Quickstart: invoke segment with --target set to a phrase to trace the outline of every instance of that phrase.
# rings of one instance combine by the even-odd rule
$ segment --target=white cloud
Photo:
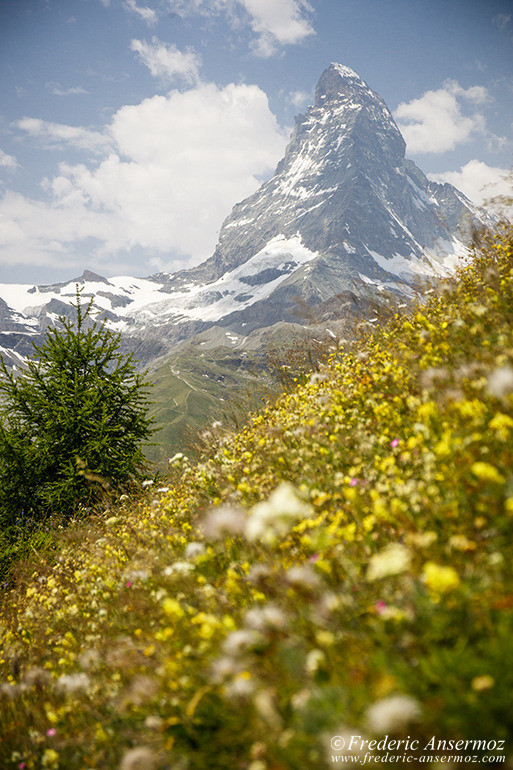
[[[508,26],[511,19],[511,14],[499,14],[492,18],[492,22],[502,31]]]
[[[305,104],[308,100],[312,98],[312,93],[300,91],[296,91],[289,94],[286,100],[295,107],[298,108]]]
[[[268,56],[274,53],[277,43],[282,45],[298,43],[315,32],[306,16],[307,12],[311,10],[310,6],[300,0],[238,0],[251,17],[251,26],[258,36],[256,46],[257,53],[264,56]]]
[[[98,230],[102,223],[100,215],[79,206],[65,208],[57,205],[48,205],[43,202],[32,200],[18,193],[8,191],[0,201],[0,257],[4,265],[53,266],[79,267],[83,266],[83,258],[74,259],[71,244],[80,238],[85,239],[91,231]]]
[[[513,193],[511,173],[507,168],[492,167],[474,158],[466,164],[458,171],[452,171],[439,174],[430,174],[429,178],[437,182],[443,183],[448,182],[460,190],[472,201],[477,205],[482,205],[494,197],[501,196],[511,197]]]
[[[258,55],[267,57],[277,52],[279,46],[300,43],[307,37],[315,33],[310,21],[313,7],[305,0],[168,0],[168,6],[174,11],[182,15],[189,15],[197,13],[207,16],[224,13],[232,26],[239,27],[247,23],[256,35],[254,50]]]
[[[15,157],[6,153],[0,149],[0,167],[9,168],[15,168],[19,165]]]
[[[154,37],[151,43],[141,40],[132,40],[131,49],[138,54],[143,64],[147,66],[153,76],[165,78],[169,80],[179,77],[189,84],[199,82],[199,70],[201,63],[201,57],[192,50],[180,51],[174,44],[166,45]]]
[[[44,121],[37,118],[24,117],[13,125],[35,138],[41,139],[48,147],[57,147],[63,144],[67,144],[83,150],[95,151],[102,150],[110,144],[110,139],[107,134],[80,127]]]
[[[492,100],[486,88],[482,86],[472,86],[466,89],[464,89],[455,79],[447,79],[443,84],[444,89],[445,89],[456,97],[460,97],[474,103],[479,104],[489,103]]]
[[[65,88],[59,83],[53,82],[48,82],[44,85],[52,93],[59,96],[78,95],[89,94],[89,91],[80,86],[75,87]]]
[[[486,132],[486,121],[484,115],[473,108],[469,114],[464,114],[461,101],[471,105],[483,104],[490,100],[486,89],[480,86],[474,86],[467,89],[462,88],[457,81],[447,80],[440,89],[427,91],[423,96],[406,103],[401,103],[394,112],[394,116],[405,139],[409,153],[442,153],[453,149],[459,144],[467,142],[476,134]]]
[[[141,17],[148,25],[152,25],[156,24],[158,20],[158,16],[156,11],[148,6],[138,6],[135,0],[124,0],[123,4],[125,8],[131,12],[135,13]]]
[[[103,260],[108,270],[113,268],[114,259],[130,260],[130,251],[147,253],[154,260],[152,265],[169,264],[178,257],[196,262],[212,253],[220,226],[233,204],[254,191],[259,186],[261,175],[270,173],[283,153],[287,139],[270,110],[266,94],[257,86],[231,84],[222,89],[212,84],[202,84],[183,92],[173,91],[166,96],[154,96],[138,104],[121,108],[100,136],[108,154],[99,162],[74,165],[61,163],[58,173],[46,183],[47,202],[35,201],[14,193],[7,194],[0,202],[0,258],[4,264],[56,264],[60,259],[91,264],[100,269]],[[34,136],[62,139],[69,127],[41,122],[31,123]],[[87,141],[96,132],[76,128],[77,133],[63,138],[67,141]],[[146,269],[140,264],[133,270],[142,271]]]

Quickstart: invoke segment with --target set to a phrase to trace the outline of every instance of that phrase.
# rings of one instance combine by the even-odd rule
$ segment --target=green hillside
[[[484,236],[470,265],[461,271],[457,282],[443,282],[425,303],[392,320],[257,416],[239,434],[227,435],[197,465],[176,457],[170,482],[137,503],[124,500],[100,517],[73,525],[61,534],[56,551],[20,570],[16,589],[6,590],[0,613],[2,638],[0,732],[0,768],[110,769],[271,770],[318,768],[386,757],[388,767],[432,765],[439,768],[470,760],[487,766],[512,761],[513,613],[513,229],[504,226],[496,236]]]
[[[190,451],[197,442],[197,437],[211,422],[218,421],[230,428],[247,416],[247,401],[251,400],[251,405],[256,409],[269,391],[268,378],[263,375],[261,357],[244,357],[225,347],[220,347],[201,353],[199,347],[200,343],[192,343],[159,366],[151,375],[152,386],[151,395],[154,404],[151,412],[155,419],[158,431],[154,438],[154,445],[145,452],[149,459],[159,464],[178,451]]]
[[[325,326],[306,326],[283,322],[253,332],[246,337],[220,327],[214,327],[182,344],[180,348],[153,367],[148,376],[152,384],[151,394],[152,404],[150,412],[155,421],[157,431],[146,453],[148,459],[161,467],[167,466],[167,459],[180,451],[197,457],[203,445],[211,443],[211,423],[219,425],[217,432],[238,429],[247,422],[249,412],[258,410],[267,401],[276,397],[283,389],[283,385],[292,383],[317,367],[320,360],[325,360],[334,340],[326,331]],[[338,330],[341,322],[330,323]]]

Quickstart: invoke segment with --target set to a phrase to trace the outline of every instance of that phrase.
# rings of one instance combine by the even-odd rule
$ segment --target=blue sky
[[[332,60],[350,66],[385,99],[407,141],[407,154],[432,178],[452,182],[478,203],[493,193],[509,190],[504,178],[513,163],[513,8],[510,0],[286,0],[0,0],[0,282],[42,283],[73,278],[87,267],[105,275],[128,274],[142,276],[195,264],[211,255],[222,222],[234,204],[254,191],[282,157],[295,117],[312,102],[315,81]]]

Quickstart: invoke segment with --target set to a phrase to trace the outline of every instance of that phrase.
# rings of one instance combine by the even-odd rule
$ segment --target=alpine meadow
[[[2,72],[0,120],[0,770],[326,770],[334,766],[453,769],[461,765],[513,768],[513,210],[511,158],[513,22],[509,0],[414,3],[398,0],[25,0],[0,6]]]
[[[486,739],[479,754],[499,763],[505,751],[486,747],[510,746],[512,670],[513,384],[513,231],[506,225],[495,235],[484,235],[471,260],[454,280],[439,283],[429,298],[339,353],[304,385],[285,393],[238,434],[225,436],[198,465],[176,455],[168,488],[153,489],[139,502],[122,501],[101,514],[69,524],[52,551],[23,569],[3,605],[2,761],[5,767],[128,768],[329,767],[334,736],[408,736],[425,746],[434,734],[444,741]]]

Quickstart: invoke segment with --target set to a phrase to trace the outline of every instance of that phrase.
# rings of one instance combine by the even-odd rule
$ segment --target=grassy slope
[[[198,433],[215,420],[220,420],[228,427],[243,421],[243,413],[247,409],[248,393],[254,393],[252,407],[256,407],[268,390],[262,371],[261,357],[254,354],[243,356],[225,347],[219,347],[205,353],[196,345],[188,345],[185,350],[173,356],[156,370],[151,376],[152,384],[151,398],[154,403],[151,413],[155,418],[158,432],[153,439],[156,445],[147,449],[146,454],[151,461],[160,463],[178,451],[190,450]]]
[[[145,453],[149,460],[161,466],[175,453],[184,451],[191,456],[197,456],[203,442],[197,439],[214,422],[221,422],[223,431],[237,429],[247,421],[249,411],[256,411],[267,401],[282,391],[284,382],[292,383],[294,374],[303,378],[321,360],[326,360],[329,347],[334,343],[323,327],[303,327],[296,324],[279,323],[271,327],[261,329],[244,338],[242,345],[227,345],[227,333],[223,328],[213,329],[198,335],[148,374],[153,386],[151,392],[152,405],[151,414],[155,419],[157,430],[153,445],[149,446]],[[337,328],[343,325],[338,321],[330,324]]]
[[[493,243],[484,244],[473,265],[462,272],[458,286],[448,286],[410,316],[398,317],[354,353],[349,353],[252,421],[239,435],[225,438],[215,454],[198,465],[177,467],[175,483],[137,506],[121,505],[112,517],[77,525],[64,534],[57,562],[44,564],[24,579],[2,607],[3,656],[0,767],[39,768],[134,768],[319,768],[331,766],[330,738],[335,735],[409,735],[416,738],[512,740],[513,634],[513,233],[506,231]]]

